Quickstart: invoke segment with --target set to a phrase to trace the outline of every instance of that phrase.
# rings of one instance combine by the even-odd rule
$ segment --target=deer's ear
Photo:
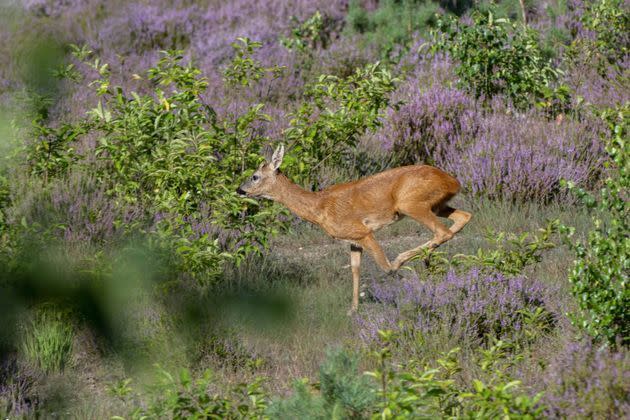
[[[270,163],[274,170],[277,170],[281,165],[283,159],[284,153],[284,145],[280,145],[275,151],[271,159]]]
[[[271,162],[272,157],[273,153],[273,148],[268,144],[267,144],[263,147],[262,151],[262,155],[265,159],[267,162]]]

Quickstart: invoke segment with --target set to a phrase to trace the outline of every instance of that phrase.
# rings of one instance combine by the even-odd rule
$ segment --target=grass
[[[63,371],[68,364],[72,352],[74,333],[71,324],[70,326],[61,314],[50,309],[46,309],[39,312],[27,325],[24,329],[22,345],[22,351],[28,361],[46,373],[55,373]]]

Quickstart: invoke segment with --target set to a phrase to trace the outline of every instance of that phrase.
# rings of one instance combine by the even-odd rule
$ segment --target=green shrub
[[[56,127],[51,126],[43,119],[34,119],[32,126],[31,133],[33,140],[29,142],[27,149],[27,161],[31,169],[31,174],[42,177],[44,184],[48,182],[50,178],[61,176],[67,173],[70,167],[77,162],[79,157],[76,153],[73,142],[82,135],[86,134],[89,126],[85,123],[64,123]]]
[[[456,399],[457,391],[451,378],[459,369],[455,356],[457,349],[452,351],[439,361],[440,368],[432,368],[418,360],[410,360],[403,364],[394,365],[391,361],[392,353],[392,347],[395,341],[395,335],[390,331],[377,331],[383,343],[381,348],[373,353],[377,363],[377,369],[365,373],[369,376],[373,377],[378,384],[378,393],[379,399],[374,409],[381,419],[406,418],[416,415],[421,418],[437,418],[454,413],[458,406]]]
[[[138,408],[132,412],[131,418],[138,419],[155,419],[168,418],[181,419],[185,418],[200,419],[213,418],[217,419],[230,418],[261,418],[267,406],[268,397],[262,388],[262,380],[256,380],[249,384],[240,384],[228,387],[219,393],[213,390],[214,384],[212,372],[207,370],[199,377],[193,378],[188,370],[183,369],[177,378],[172,375],[167,371],[158,367],[160,380],[145,408]],[[125,394],[129,394],[130,390],[125,389]]]
[[[326,359],[319,368],[320,383],[315,387],[320,389],[309,390],[307,381],[298,381],[294,387],[294,395],[284,400],[277,400],[269,407],[268,414],[273,418],[281,418],[286,419],[297,418],[320,419],[337,418],[364,418],[375,402],[375,394],[371,382],[367,377],[359,375],[358,368],[358,358],[341,349],[327,351]]]
[[[423,33],[435,23],[435,17],[440,5],[436,2],[423,0],[388,0],[379,2],[379,7],[374,11],[368,12],[358,1],[352,0],[349,5],[348,13],[346,18],[348,30],[353,33],[363,34],[366,38],[367,42],[376,44],[384,59],[398,59],[410,45],[415,32]]]
[[[74,333],[72,328],[67,319],[57,312],[51,309],[46,309],[38,312],[34,318],[24,327],[21,349],[26,360],[46,373],[53,373],[62,371],[66,366],[71,355],[73,344]]]
[[[531,419],[544,418],[545,406],[539,402],[543,396],[542,392],[532,396],[525,394],[516,394],[521,382],[512,379],[508,372],[511,367],[522,357],[515,351],[519,344],[496,340],[487,350],[479,349],[478,364],[483,372],[489,377],[486,383],[477,379],[472,380],[472,389],[459,395],[460,399],[465,407],[460,417],[481,419],[490,418]]]
[[[290,36],[281,38],[280,41],[283,46],[290,50],[294,50],[298,52],[308,54],[313,50],[317,48],[326,48],[330,42],[333,26],[333,19],[316,11],[311,17],[302,22],[294,21],[294,25],[291,31]]]
[[[288,150],[283,162],[288,166],[288,173],[294,180],[316,188],[318,184],[318,174],[316,170],[321,169],[323,165],[339,168],[351,161],[359,137],[365,132],[380,126],[380,118],[384,109],[389,105],[389,94],[394,90],[397,80],[385,69],[377,63],[357,70],[351,77],[343,78],[327,75],[320,76],[318,81],[307,86],[306,100],[291,116],[290,126],[284,133],[288,141]]]
[[[379,395],[381,399],[376,405],[375,417],[384,419],[401,418],[499,418],[532,419],[543,418],[544,406],[539,403],[542,393],[533,397],[517,392],[520,382],[511,380],[506,371],[511,354],[505,350],[510,346],[500,340],[486,351],[482,350],[479,364],[482,370],[489,373],[490,377],[487,383],[477,379],[472,379],[472,388],[458,387],[454,378],[456,373],[461,370],[457,357],[458,349],[451,350],[436,361],[438,367],[433,367],[418,360],[412,359],[403,364],[391,365],[391,347],[396,339],[391,331],[378,331],[382,341],[382,348],[375,352],[379,368],[367,374],[375,378],[380,384]]]
[[[602,76],[607,76],[610,65],[616,66],[623,72],[624,59],[628,56],[630,45],[630,17],[625,0],[598,0],[591,2],[584,2],[584,9],[580,15],[580,20],[583,27],[583,34],[574,33],[575,38],[568,51],[568,58],[574,62],[579,61],[586,65],[596,67]]]
[[[37,125],[39,133],[48,133],[60,141],[42,142],[33,149],[31,163],[33,175],[46,177],[51,175],[62,176],[70,165],[89,165],[88,169],[106,189],[109,197],[122,208],[131,207],[142,209],[141,221],[130,227],[147,234],[152,247],[166,254],[174,268],[205,281],[211,281],[219,275],[226,260],[238,263],[251,252],[258,252],[278,226],[275,206],[239,197],[236,192],[240,179],[259,164],[262,145],[270,140],[259,135],[256,125],[270,118],[262,112],[263,104],[252,105],[241,114],[228,116],[222,121],[201,97],[208,85],[198,68],[189,63],[185,64],[180,51],[165,52],[155,65],[134,78],[148,80],[153,87],[151,92],[142,94],[111,84],[109,66],[98,59],[90,60],[91,51],[74,47],[74,55],[88,64],[97,74],[97,78],[89,83],[100,97],[98,104],[80,121],[54,128]],[[244,38],[233,44],[236,51],[234,59],[224,71],[225,81],[231,85],[252,86],[268,73],[276,75],[278,68],[265,68],[249,56],[259,44]],[[85,156],[77,157],[72,153],[74,140],[88,132],[99,135],[98,144],[94,153],[97,165]],[[130,225],[116,219],[115,226],[128,229]],[[72,77],[82,83],[82,77]]]
[[[272,67],[266,68],[258,61],[252,58],[252,54],[263,45],[259,42],[253,41],[246,37],[239,37],[236,42],[231,44],[235,54],[228,66],[224,70],[224,80],[228,86],[236,86],[238,85],[246,87],[252,86],[268,74],[278,77],[282,74],[283,67]]]
[[[489,232],[486,236],[487,241],[495,246],[489,250],[479,248],[477,254],[473,255],[457,254],[453,259],[455,265],[467,267],[481,267],[511,275],[521,274],[525,268],[541,261],[543,252],[556,246],[550,239],[558,230],[559,222],[555,220],[547,223],[545,227],[540,229],[538,234],[525,232],[520,235],[502,232]]]
[[[473,24],[465,24],[451,17],[446,16],[439,19],[437,31],[433,32],[434,43],[432,51],[446,51],[459,62],[455,70],[462,87],[487,100],[496,95],[506,95],[518,108],[526,108],[535,104],[554,112],[562,111],[566,107],[569,97],[568,87],[556,84],[560,72],[545,58],[540,45],[538,32],[523,25],[513,23],[505,18],[495,18],[491,11],[484,15],[475,11],[472,15]]]
[[[628,283],[628,274],[630,270],[630,223],[627,205],[630,182],[630,146],[627,139],[630,106],[627,104],[619,109],[605,111],[602,116],[610,126],[611,137],[605,146],[610,159],[607,165],[609,172],[602,188],[596,196],[580,189],[575,189],[585,205],[591,209],[594,228],[589,233],[586,241],[577,241],[572,237],[573,229],[565,226],[563,230],[567,235],[567,242],[576,254],[575,264],[569,276],[572,286],[572,292],[578,301],[581,313],[573,318],[574,324],[596,339],[605,341],[613,345],[620,339],[622,344],[626,345],[630,344],[630,290]]]
[[[333,418],[339,418],[338,412],[332,413],[327,405],[325,400],[308,385],[308,379],[297,381],[294,385],[294,392],[292,396],[285,399],[278,399],[271,404],[267,412],[270,418],[287,420],[300,418],[301,419],[314,420],[319,419],[323,420]],[[336,415],[336,417],[331,416]]]
[[[456,254],[450,259],[446,257],[446,253],[434,250],[427,250],[412,260],[424,259],[427,270],[433,274],[443,274],[454,268],[468,270],[475,267],[492,272],[499,272],[508,275],[520,275],[525,268],[541,261],[544,251],[555,248],[556,244],[551,241],[552,237],[559,232],[559,220],[550,220],[545,227],[538,229],[538,233],[526,232],[519,235],[507,232],[488,231],[485,237],[486,242],[492,246],[488,248],[479,248],[476,254]]]
[[[320,367],[319,373],[320,379],[320,387],[322,395],[327,402],[329,406],[339,405],[346,414],[351,417],[358,417],[363,413],[374,403],[375,397],[371,384],[367,377],[357,375],[358,371],[358,358],[341,349],[328,351],[325,360]]]

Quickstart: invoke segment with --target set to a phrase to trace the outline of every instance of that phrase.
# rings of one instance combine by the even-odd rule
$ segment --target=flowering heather
[[[589,341],[582,342],[569,342],[555,357],[548,368],[544,377],[544,385],[545,391],[544,402],[549,408],[547,415],[553,418],[587,419],[596,418],[628,418],[630,414],[630,352],[622,350],[616,352],[606,348],[598,348]]]
[[[106,195],[104,188],[98,186],[93,178],[87,177],[83,174],[74,173],[67,182],[57,182],[46,187],[36,187],[27,192],[22,202],[22,207],[16,210],[15,218],[24,216],[29,224],[35,222],[47,229],[59,228],[65,241],[76,244],[83,243],[95,244],[114,239],[116,235],[121,233],[116,222],[121,223],[125,227],[142,217],[141,210],[128,208],[122,211],[111,198]]]
[[[391,150],[399,164],[420,163],[434,164],[455,175],[465,189],[473,194],[505,199],[527,199],[546,200],[551,197],[566,198],[559,185],[562,178],[587,186],[595,179],[602,167],[604,156],[600,140],[601,124],[590,120],[580,122],[567,118],[561,121],[550,121],[536,110],[521,115],[495,99],[490,110],[483,111],[476,101],[459,89],[432,86],[421,92],[419,86],[407,85],[396,93],[395,98],[404,102],[400,109],[390,111],[384,126],[375,136],[385,150]]]
[[[35,368],[24,363],[19,363],[13,359],[2,360],[0,367],[0,412],[7,413],[12,413],[17,417],[26,417],[31,414],[34,407],[39,402],[31,397],[33,389],[41,375]]]
[[[104,48],[113,49],[118,54],[126,54],[148,50],[183,48],[187,46],[192,35],[202,29],[203,25],[201,18],[202,10],[196,5],[178,8],[172,6],[167,8],[160,6],[131,2],[117,15],[106,20],[98,34],[98,41]]]
[[[454,143],[465,133],[466,137],[474,135],[476,121],[478,117],[475,100],[470,97],[464,92],[455,88],[444,88],[440,86],[432,86],[418,94],[421,87],[413,84],[408,84],[402,92],[395,96],[395,100],[404,103],[398,110],[390,110],[383,129],[379,132],[378,137],[384,149],[390,150],[397,155],[400,163],[410,164],[431,161],[436,144],[444,142],[449,143]]]
[[[437,145],[436,164],[454,174],[466,189],[474,194],[480,194],[495,198],[546,200],[554,196],[562,199],[567,195],[560,187],[560,182],[563,178],[588,187],[602,168],[604,157],[598,126],[568,120],[561,123],[547,120],[532,113],[527,115],[491,113],[480,121],[474,137],[461,137],[455,142],[442,142]]]
[[[373,308],[357,318],[357,322],[361,328],[361,337],[365,343],[369,343],[376,338],[378,329],[399,329],[400,323],[425,334],[446,331],[452,336],[475,340],[482,339],[488,335],[499,337],[510,337],[522,329],[522,315],[519,311],[533,311],[540,307],[549,310],[546,303],[547,292],[543,283],[523,277],[510,278],[500,274],[484,274],[476,268],[461,276],[452,271],[447,274],[441,282],[420,281],[417,276],[403,279],[400,283],[389,282],[371,285],[372,296],[385,307]]]
[[[620,106],[630,101],[630,86],[628,86],[627,75],[625,79],[614,66],[607,66],[604,70],[604,76],[598,70],[586,64],[580,64],[571,69],[567,76],[567,83],[573,91],[575,98],[581,98],[585,103],[594,105],[599,108]],[[621,68],[626,69],[630,68],[630,57],[626,57],[620,65]]]
[[[37,16],[46,17],[51,17],[55,18],[61,15],[73,11],[82,6],[87,2],[84,0],[20,0],[24,8],[31,13]]]

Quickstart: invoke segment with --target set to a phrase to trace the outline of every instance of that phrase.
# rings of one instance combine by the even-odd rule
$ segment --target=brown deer
[[[317,192],[306,191],[291,181],[279,171],[285,153],[282,144],[273,154],[272,158],[258,168],[253,175],[238,188],[238,192],[247,196],[267,198],[283,204],[299,217],[318,225],[332,237],[351,242],[351,266],[353,281],[353,296],[350,314],[358,309],[361,255],[364,248],[371,253],[377,264],[388,273],[398,270],[401,265],[427,248],[432,249],[449,240],[471,220],[471,213],[449,207],[446,203],[460,190],[460,184],[455,178],[435,167],[424,165],[398,167],[356,181],[335,185]],[[381,247],[376,241],[373,234],[376,230],[400,220],[403,216],[409,216],[430,229],[434,236],[431,240],[413,249],[403,252],[390,262]],[[454,223],[448,229],[437,217],[450,218]]]

